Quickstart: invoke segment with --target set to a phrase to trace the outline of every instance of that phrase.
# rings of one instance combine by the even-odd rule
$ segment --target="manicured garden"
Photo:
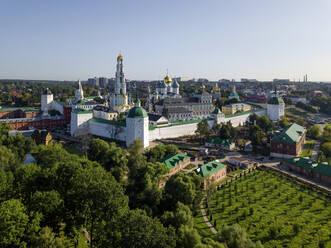
[[[260,240],[265,247],[331,247],[331,200],[320,192],[313,191],[306,185],[299,185],[295,182],[284,178],[272,171],[260,170],[256,170],[244,176],[223,187],[214,193],[212,197],[209,197],[208,214],[212,224],[219,230],[225,225],[232,225],[236,223],[245,228],[250,238],[254,241]],[[196,216],[195,223],[197,230],[203,235],[210,235],[203,225],[201,216]]]

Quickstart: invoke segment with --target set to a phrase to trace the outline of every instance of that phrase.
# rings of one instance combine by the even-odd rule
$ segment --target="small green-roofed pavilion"
[[[160,160],[160,162],[164,163],[169,169],[170,170],[171,170],[176,167],[190,159],[190,157],[185,155],[184,153],[179,153],[175,155],[171,155],[167,156]]]
[[[226,165],[221,163],[216,160],[215,161],[209,162],[201,166],[198,170],[199,170],[198,173],[199,174],[203,177],[208,177],[214,174],[222,169],[227,167]]]

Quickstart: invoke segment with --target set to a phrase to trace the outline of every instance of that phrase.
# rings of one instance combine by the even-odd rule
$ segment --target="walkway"
[[[206,214],[205,207],[204,209],[204,204],[203,204],[206,199],[206,196],[204,196],[201,201],[200,204],[200,208],[202,216],[207,226],[208,226],[214,235],[215,233],[216,235],[217,231],[214,227],[210,222],[207,215]]]
[[[315,144],[314,148],[312,152],[311,160],[317,161],[318,159],[318,154],[320,146],[320,142],[318,141],[316,141]]]

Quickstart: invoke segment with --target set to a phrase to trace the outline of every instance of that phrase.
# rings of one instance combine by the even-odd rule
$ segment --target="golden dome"
[[[119,54],[117,58],[117,60],[119,60],[123,61],[123,57],[122,54]]]
[[[214,91],[220,91],[220,87],[219,89],[218,85],[217,83],[214,87]]]
[[[202,83],[201,89],[204,90],[205,89],[205,85],[203,84]]]
[[[172,82],[171,78],[167,75],[164,79],[164,82],[168,84]]]

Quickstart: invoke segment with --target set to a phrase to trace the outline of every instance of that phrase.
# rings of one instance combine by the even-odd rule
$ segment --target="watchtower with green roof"
[[[277,90],[276,88],[275,91],[274,96],[269,99],[267,106],[267,114],[269,119],[273,121],[279,121],[281,117],[282,116],[284,115],[285,105],[285,104],[282,98],[278,97]]]
[[[217,124],[222,123],[220,122],[224,122],[225,116],[223,112],[217,107],[216,107],[212,113],[211,116],[213,117]]]
[[[142,141],[144,147],[148,147],[149,145],[149,128],[148,130],[149,125],[148,124],[149,122],[147,113],[145,109],[141,107],[141,103],[139,99],[136,99],[134,107],[130,109],[130,110],[126,118],[126,145],[129,146],[133,143],[134,140],[139,139]]]

